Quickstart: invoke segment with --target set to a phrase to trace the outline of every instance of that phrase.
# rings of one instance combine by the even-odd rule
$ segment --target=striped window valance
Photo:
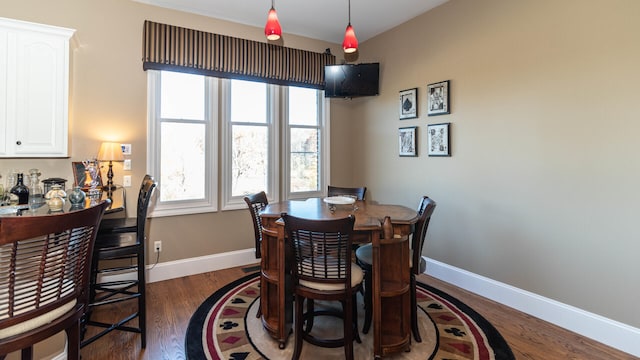
[[[327,53],[320,53],[284,47],[261,42],[243,39],[148,21],[144,22],[143,45],[143,69],[168,70],[186,72],[218,77],[260,81],[280,85],[297,86],[324,89],[324,66],[335,64],[335,56]]]

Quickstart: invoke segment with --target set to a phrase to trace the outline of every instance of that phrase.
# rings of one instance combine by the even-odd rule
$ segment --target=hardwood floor
[[[135,334],[115,331],[82,349],[81,353],[83,360],[147,359],[152,360],[166,359],[170,360],[185,359],[184,348],[184,337],[190,317],[200,304],[215,291],[230,282],[247,274],[239,267],[154,283],[147,285],[147,311],[148,321],[147,348],[141,351],[139,336]],[[600,359],[604,360],[631,359],[635,357],[565,330],[523,313],[501,305],[425,275],[419,275],[418,280],[440,289],[461,300],[483,316],[495,326],[507,341],[517,359],[538,359],[542,360],[559,359]],[[125,306],[121,305],[117,308],[109,311],[103,310],[96,310],[96,317],[107,316],[125,310]]]

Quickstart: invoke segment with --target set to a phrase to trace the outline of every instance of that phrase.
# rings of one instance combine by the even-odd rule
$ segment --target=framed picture
[[[440,124],[436,124],[428,125],[427,127],[428,135],[427,133],[428,141],[428,156],[451,156],[450,151],[450,123],[442,123]]]
[[[417,127],[404,127],[399,129],[399,155],[402,156],[414,157],[417,156],[417,136],[416,138]]]
[[[402,121],[402,119],[418,118],[417,107],[417,88],[400,91],[399,98],[399,117]]]
[[[92,180],[92,176],[89,171],[85,167],[85,162],[72,162],[72,166],[74,178],[74,186],[79,186],[86,191],[90,188],[90,184]],[[90,172],[95,172],[96,182],[97,180],[97,188],[102,188],[103,184],[101,175],[101,171],[99,165],[95,160],[93,169],[95,169]]]
[[[450,113],[449,102],[449,80],[440,82],[436,83],[427,85],[428,109],[428,116],[442,115]]]

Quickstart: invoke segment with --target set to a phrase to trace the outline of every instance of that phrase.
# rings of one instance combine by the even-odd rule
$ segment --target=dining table
[[[284,349],[293,324],[293,309],[292,280],[289,262],[290,251],[285,234],[284,223],[281,217],[283,213],[298,217],[315,220],[326,220],[342,218],[352,215],[355,217],[354,230],[354,242],[359,243],[370,242],[381,237],[382,223],[386,216],[390,217],[394,235],[399,237],[408,236],[412,233],[419,218],[417,211],[402,205],[384,204],[367,200],[357,200],[352,203],[329,203],[329,198],[311,198],[300,200],[289,200],[267,204],[261,211],[260,215],[262,228],[261,256],[261,279],[260,314],[263,326],[271,336],[279,342],[279,348]]]

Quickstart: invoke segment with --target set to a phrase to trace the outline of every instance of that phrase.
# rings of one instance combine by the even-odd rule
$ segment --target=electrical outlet
[[[124,176],[123,177],[123,187],[131,187],[131,175],[126,175]]]
[[[128,171],[132,170],[131,169],[131,159],[125,159],[124,162],[123,166],[123,170]]]
[[[154,252],[161,252],[162,250],[162,245],[161,241],[154,241]]]

